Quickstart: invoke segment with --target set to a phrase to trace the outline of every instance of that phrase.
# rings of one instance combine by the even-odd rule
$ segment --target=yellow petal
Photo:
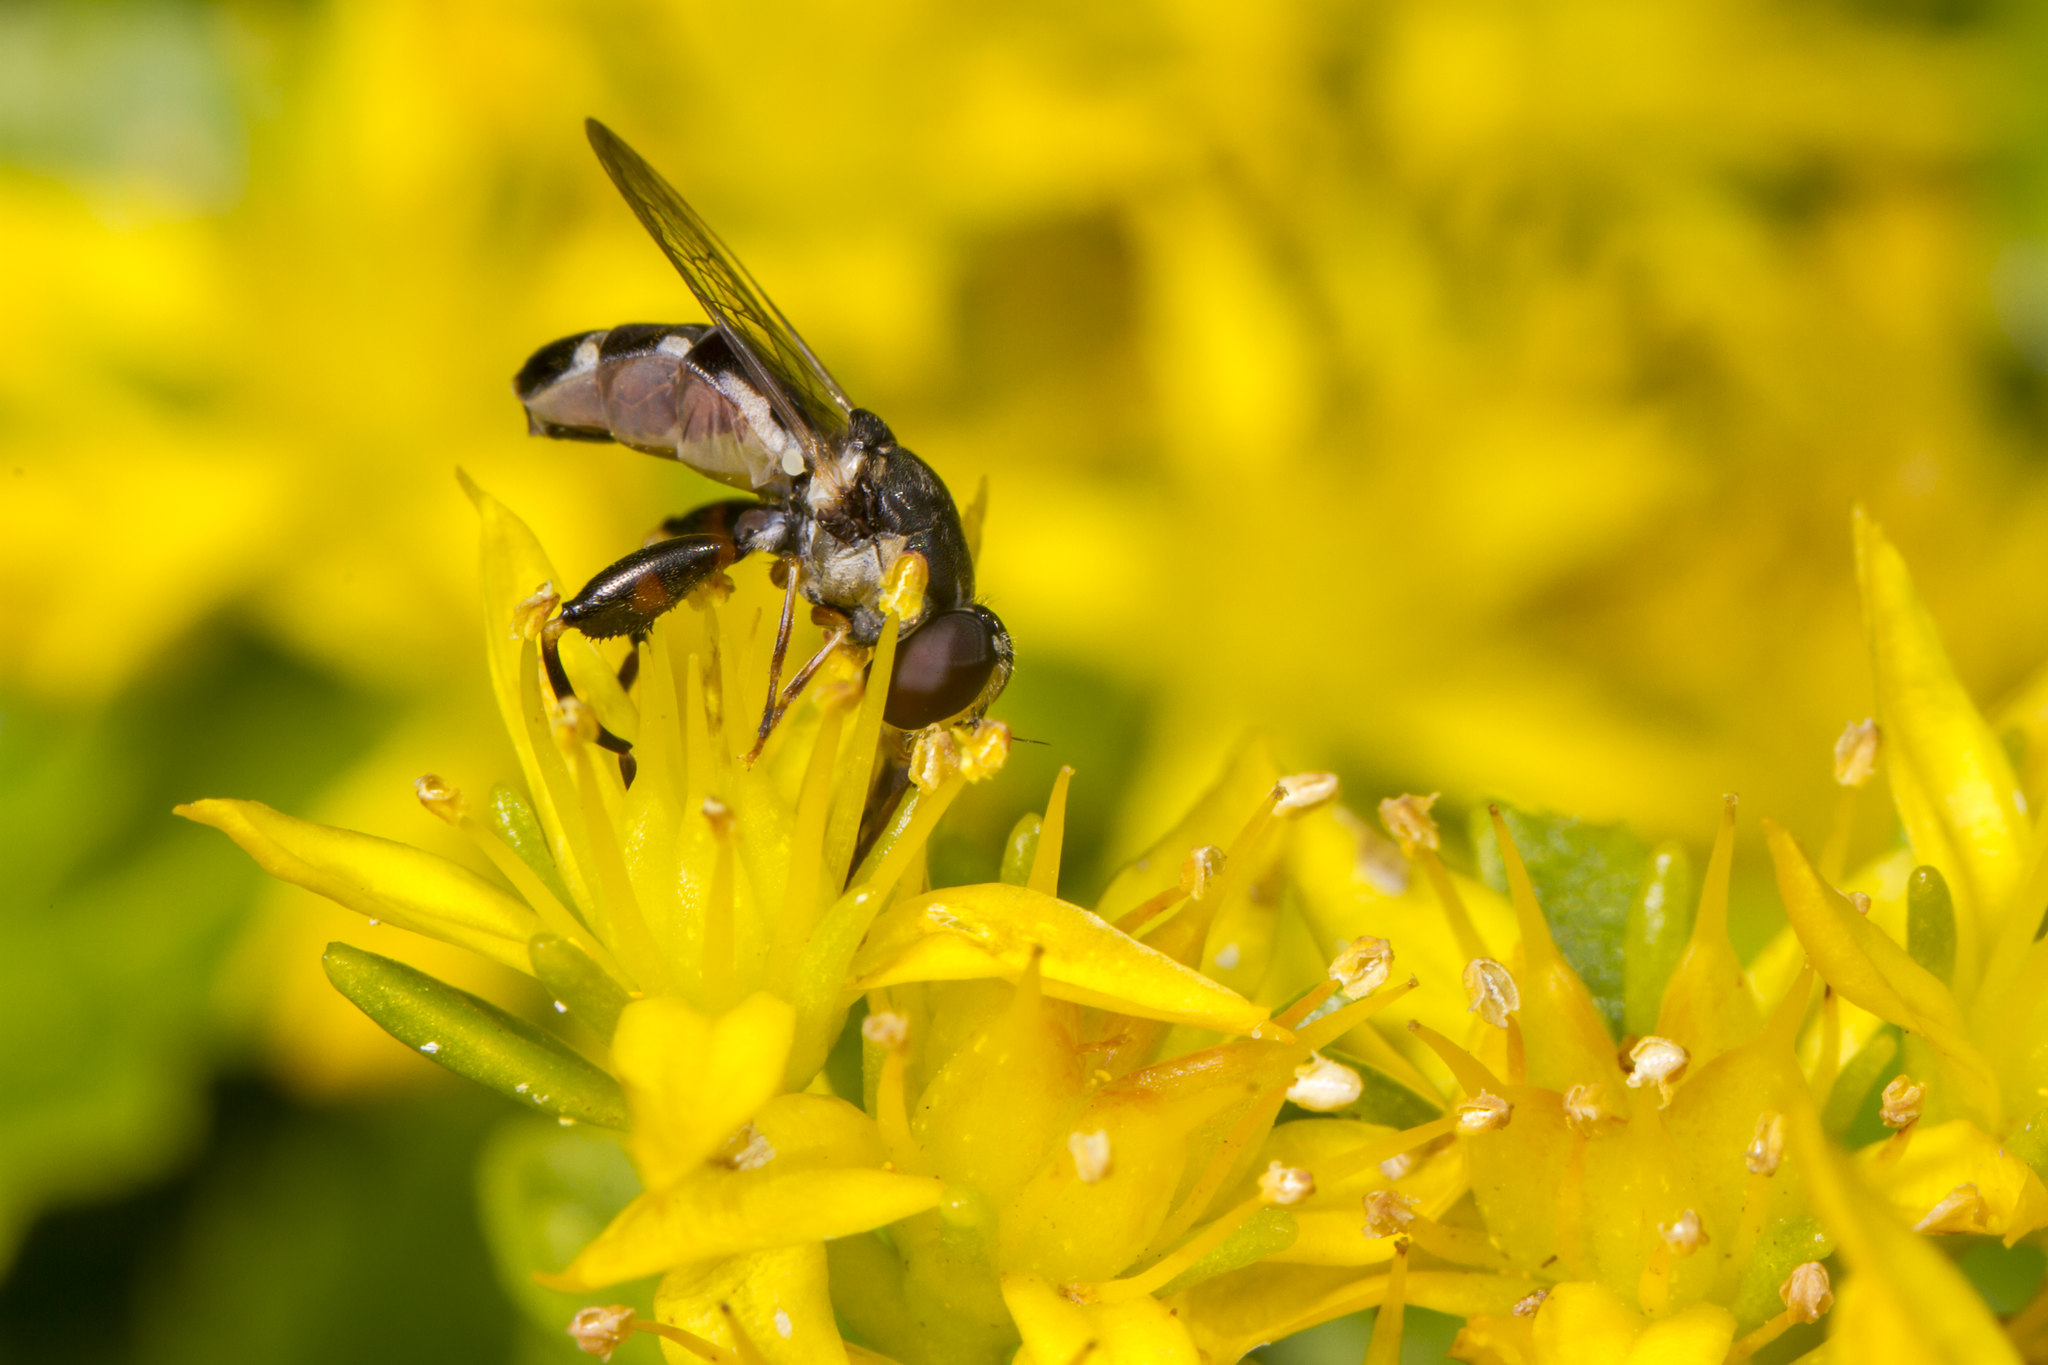
[[[1040,948],[1046,994],[1139,1017],[1193,1025],[1227,1034],[1246,1034],[1268,1016],[1262,1008],[1157,951],[1134,940],[1082,908],[1020,886],[990,883],[937,891],[887,909],[876,920],[854,965],[860,991],[903,982],[1020,977]]]
[[[1985,965],[1983,956],[1995,946],[2002,953],[2025,947],[2039,922],[2039,905],[2012,905],[2027,839],[2027,825],[2017,806],[2018,783],[2004,750],[1956,678],[1933,623],[1915,591],[1903,559],[1882,532],[1859,508],[1855,518],[1858,569],[1875,680],[1885,768],[1899,814],[1919,859],[1941,869],[1954,895],[1957,926],[1956,989],[1967,998]]]
[[[1626,1358],[1627,1365],[1722,1365],[1734,1338],[1737,1323],[1725,1308],[1713,1303],[1700,1302],[1649,1325],[1635,1340]]]
[[[780,1089],[794,1025],[794,1013],[785,1002],[760,992],[715,1019],[670,996],[632,1002],[622,1013],[613,1041],[613,1069],[626,1091],[633,1114],[633,1131],[628,1145],[647,1188],[653,1192],[695,1170]]]
[[[1919,1034],[1945,1058],[1958,1105],[1996,1132],[2002,1107],[1996,1079],[1982,1056],[1965,1035],[1960,1011],[1948,987],[1913,960],[1906,950],[1859,914],[1848,900],[1821,879],[1797,844],[1784,829],[1767,818],[1762,823],[1774,860],[1781,897],[1795,933],[1822,977],[1847,999],[1912,1033]]]
[[[1545,1365],[1565,1365],[1569,1362],[1625,1362],[1645,1323],[1640,1313],[1604,1284],[1593,1282],[1569,1282],[1552,1287],[1536,1316],[1534,1334],[1538,1360]]]
[[[823,1244],[811,1243],[738,1256],[717,1263],[680,1268],[664,1278],[655,1295],[656,1318],[712,1342],[727,1352],[720,1360],[749,1359],[736,1354],[735,1324],[757,1356],[773,1365],[846,1365],[850,1361],[882,1359],[869,1353],[852,1354],[840,1338],[829,1295]],[[662,1343],[669,1365],[705,1365],[701,1358],[675,1343]]]
[[[1041,1277],[1029,1272],[1009,1272],[1002,1276],[1002,1294],[1024,1342],[1018,1361],[1039,1365],[1066,1365],[1084,1356],[1093,1365],[1198,1365],[1200,1357],[1186,1329],[1166,1306],[1148,1296],[1117,1303],[1082,1305],[1071,1302]]]
[[[1735,807],[1732,800],[1724,805],[1723,818],[1702,885],[1698,910],[1682,958],[1666,986],[1654,1032],[1678,1042],[1688,1050],[1694,1068],[1754,1036],[1760,1023],[1759,1011],[1727,931],[1728,894],[1734,843]]]
[[[1843,1278],[1829,1326],[1832,1347],[1840,1359],[1873,1365],[2017,1365],[2019,1357],[1978,1294],[1946,1256],[1915,1234],[1863,1184],[1822,1134],[1817,1113],[1802,1085],[1787,1086],[1783,1100],[1790,1160],[1805,1177],[1814,1209],[1855,1273]]]
[[[1237,744],[1222,775],[1200,798],[1192,811],[1141,855],[1117,874],[1097,904],[1098,913],[1112,920],[1177,883],[1187,854],[1200,846],[1228,847],[1281,776],[1264,736],[1252,736]]]
[[[1857,1155],[1858,1164],[1899,1214],[1915,1223],[1960,1185],[1971,1184],[1978,1190],[1986,1217],[1982,1231],[2003,1238],[2008,1247],[2032,1230],[2048,1224],[2048,1188],[2031,1168],[1966,1119],[1915,1130],[1902,1157],[1888,1162],[1884,1144],[1873,1145]]]
[[[224,831],[271,875],[307,888],[366,916],[473,950],[523,972],[530,972],[528,942],[542,927],[530,907],[453,862],[397,842],[297,819],[257,802],[209,799],[174,808],[177,815]]]
[[[1344,1315],[1376,1307],[1383,1301],[1388,1281],[1385,1271],[1362,1276],[1350,1269],[1264,1263],[1206,1281],[1170,1300],[1208,1361],[1233,1362],[1255,1347]],[[1453,1316],[1508,1315],[1514,1303],[1538,1287],[1531,1279],[1482,1273],[1410,1270],[1404,1296],[1409,1309],[1424,1308]]]
[[[753,1116],[753,1126],[771,1154],[749,1169],[736,1169],[728,1161],[701,1162],[679,1180],[636,1198],[560,1275],[548,1277],[548,1284],[564,1290],[589,1289],[641,1277],[687,1263],[700,1263],[775,1247],[845,1236],[884,1225],[937,1205],[943,1187],[939,1181],[878,1170],[882,1151],[871,1121],[844,1101],[816,1095],[784,1095]]]

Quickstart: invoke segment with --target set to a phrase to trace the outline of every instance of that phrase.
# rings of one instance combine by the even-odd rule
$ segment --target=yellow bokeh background
[[[1340,770],[1362,802],[1406,788],[1512,799],[1701,841],[1726,789],[1801,829],[1826,818],[1833,736],[1870,707],[1849,552],[1849,508],[1863,500],[1904,549],[1968,684],[1993,703],[2048,656],[2048,282],[2029,79],[2047,50],[2024,7],[1942,0],[1157,3],[967,7],[917,3],[443,4],[21,5],[0,19],[0,491],[0,696],[80,715],[148,685],[165,653],[224,620],[387,704],[397,718],[303,814],[431,845],[409,779],[432,768],[485,784],[507,770],[478,659],[472,516],[452,476],[458,465],[525,515],[576,581],[712,490],[675,467],[613,448],[530,441],[507,381],[534,345],[584,327],[695,317],[685,290],[612,191],[581,138],[585,114],[609,121],[689,194],[842,379],[966,498],[985,476],[991,499],[981,584],[1018,643],[1016,698],[1061,757],[1061,716],[1086,717],[1095,695],[1136,700],[1126,771],[1080,775],[1121,795],[1100,813],[1103,848],[1131,850],[1177,815],[1244,725],[1269,728],[1290,765]],[[351,918],[277,888],[223,975],[229,1016],[254,1020],[306,1088],[344,1090],[420,1071],[325,991],[317,953]]]

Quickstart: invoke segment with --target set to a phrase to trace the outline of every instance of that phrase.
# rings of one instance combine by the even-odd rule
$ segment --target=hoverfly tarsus
[[[601,639],[628,635],[637,647],[620,674],[628,684],[652,622],[742,556],[775,554],[786,590],[759,742],[829,654],[843,643],[872,647],[884,627],[878,597],[893,565],[907,551],[923,555],[929,570],[924,609],[904,622],[883,717],[901,732],[981,716],[1007,683],[1013,659],[1010,637],[995,614],[975,601],[974,566],[958,511],[944,483],[871,412],[856,407],[791,326],[682,197],[614,132],[589,119],[589,141],[618,189],[681,275],[709,319],[707,324],[631,324],[565,337],[536,350],[514,381],[533,434],[559,439],[612,441],[681,463],[753,496],[718,502],[665,521],[650,542],[594,576],[542,631],[543,657],[557,696],[572,695],[555,643],[563,628]],[[832,624],[823,648],[777,692],[798,591]],[[627,743],[603,731],[599,741],[618,753],[628,782],[634,767]]]

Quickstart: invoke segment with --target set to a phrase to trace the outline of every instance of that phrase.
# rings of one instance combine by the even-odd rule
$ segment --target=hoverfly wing
[[[806,465],[814,471],[832,468],[828,457],[848,424],[852,403],[812,351],[682,196],[640,155],[602,123],[590,118],[585,125],[593,149],[623,197],[684,279],[712,322],[732,340],[732,347],[777,420],[805,449]]]

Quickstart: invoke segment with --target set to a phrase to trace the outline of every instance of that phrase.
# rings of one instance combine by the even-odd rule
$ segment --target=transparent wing
[[[853,405],[816,356],[687,202],[649,163],[604,125],[592,118],[585,123],[589,140],[613,182],[681,275],[713,323],[727,334],[755,384],[767,399],[777,420],[805,447],[807,463],[815,471],[846,428]]]

